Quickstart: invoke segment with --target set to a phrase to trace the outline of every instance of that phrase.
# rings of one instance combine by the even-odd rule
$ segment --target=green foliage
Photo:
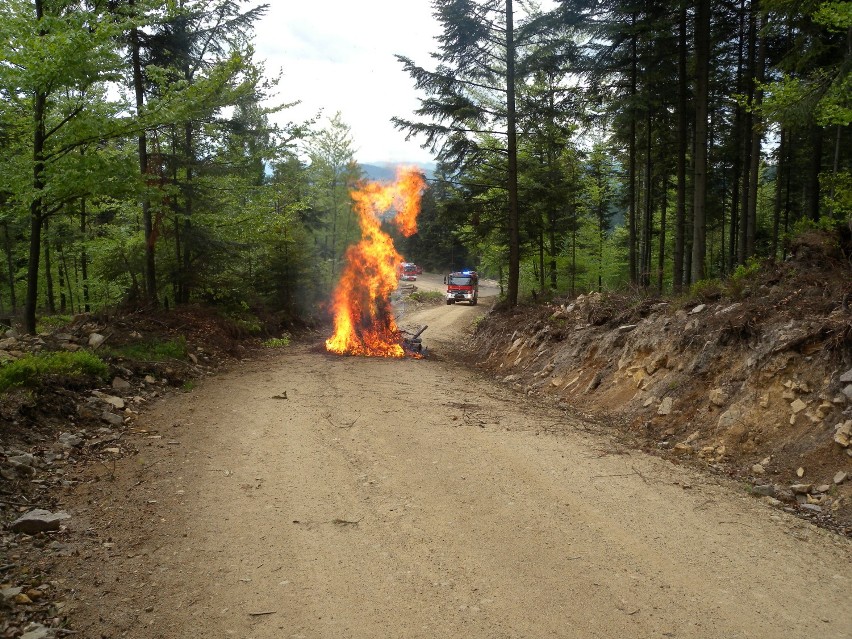
[[[699,281],[692,284],[690,288],[691,295],[700,299],[705,302],[717,299],[722,295],[723,287],[721,281],[714,278]]]
[[[72,321],[72,316],[68,315],[45,315],[40,318],[37,327],[37,333],[45,332],[66,326]]]
[[[235,333],[239,335],[256,335],[262,333],[263,326],[259,318],[247,310],[239,313],[229,313],[227,316],[229,321],[232,323]]]
[[[290,335],[285,335],[279,338],[273,338],[263,341],[262,345],[267,348],[283,348],[289,346],[291,342]]]
[[[181,336],[167,341],[153,340],[146,340],[106,349],[110,354],[132,360],[147,362],[161,362],[171,360],[186,360],[188,352],[185,336]]]
[[[761,265],[761,260],[754,256],[747,260],[746,264],[742,265],[738,265],[731,277],[732,281],[739,281],[749,279],[755,276],[760,271]]]
[[[486,315],[480,315],[473,320],[470,325],[471,331],[475,333],[481,329],[485,325]]]
[[[0,133],[0,243],[5,250],[0,281],[0,303],[10,314],[19,313],[23,300],[72,312],[141,303],[149,295],[173,305],[205,301],[230,316],[235,334],[258,334],[262,325],[253,310],[269,306],[295,322],[321,314],[348,244],[359,236],[347,191],[359,175],[351,131],[340,112],[320,125],[313,121],[279,126],[270,121],[269,90],[275,86],[247,43],[262,6],[247,11],[234,1],[44,4],[45,19],[36,25],[33,2],[9,0],[0,9]],[[527,296],[614,290],[628,286],[637,247],[653,273],[664,238],[663,287],[674,280],[675,212],[683,195],[687,251],[692,243],[692,150],[685,150],[686,191],[677,192],[679,24],[673,18],[682,9],[693,34],[692,8],[654,3],[561,3],[547,14],[534,3],[515,2],[516,65],[519,221],[509,224],[506,50],[493,39],[505,36],[503,4],[440,0],[435,5],[444,32],[436,64],[420,67],[403,56],[399,60],[426,97],[413,120],[393,119],[398,127],[430,144],[441,163],[423,200],[418,233],[395,244],[406,257],[437,272],[469,266],[506,284],[511,245],[519,250],[519,286]],[[849,171],[852,80],[846,55],[852,14],[849,2],[769,0],[719,5],[713,11],[712,100],[714,141],[711,149],[707,216],[709,275],[723,277],[733,269],[731,216],[742,211],[746,168],[744,115],[754,116],[751,129],[765,131],[753,243],[757,256],[781,253],[776,230],[793,224],[792,235],[813,229],[832,229],[852,218],[852,178]],[[130,29],[139,28],[143,105],[131,104]],[[684,47],[689,127],[694,124],[695,52],[691,36]],[[763,106],[752,96],[751,56],[763,48],[767,56]],[[34,180],[33,136],[42,124],[47,132],[41,178]],[[741,296],[754,272],[746,264],[720,288]],[[149,173],[140,176],[137,135],[146,134]],[[30,247],[33,212],[43,221],[40,245]],[[629,236],[627,214],[632,183],[636,234]],[[143,200],[153,221],[152,236],[144,234]],[[34,113],[36,92],[46,97],[43,118]],[[155,258],[153,291],[148,291],[148,257]],[[748,41],[751,18],[764,46]],[[59,326],[65,316],[43,319],[41,329]],[[767,140],[777,134],[784,142],[769,154]],[[29,267],[29,249],[42,259],[36,270]],[[822,166],[818,192],[812,173]],[[817,223],[796,220],[824,215]]]
[[[89,351],[79,351],[77,352],[61,352],[29,354],[17,360],[6,363],[0,366],[0,392],[4,392],[11,388],[20,387],[36,387],[45,376],[83,377],[92,376],[104,379],[108,378],[109,368],[105,362]]]
[[[812,220],[808,218],[801,218],[796,221],[787,235],[787,239],[791,240],[803,234],[814,231],[833,233],[838,229],[838,221],[828,216],[823,216],[816,220]]]
[[[761,269],[762,263],[760,259],[754,256],[747,260],[746,264],[737,266],[734,272],[731,276],[727,284],[727,292],[732,298],[737,299],[741,297],[745,291],[749,283],[757,276]]]
[[[413,301],[423,303],[437,303],[445,300],[445,294],[439,291],[418,291],[420,290],[410,293],[409,298]]]
[[[852,221],[852,172],[847,170],[832,174],[823,173],[820,177],[821,190],[823,197],[825,208],[830,211],[834,219]]]

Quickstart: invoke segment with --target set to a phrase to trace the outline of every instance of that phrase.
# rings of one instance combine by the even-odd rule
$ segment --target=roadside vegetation
[[[33,388],[39,386],[45,379],[68,378],[97,378],[102,382],[108,377],[109,367],[102,359],[87,350],[72,353],[60,352],[27,354],[20,358],[0,365],[0,393],[16,388]]]
[[[408,295],[409,299],[415,302],[426,304],[437,304],[443,302],[445,299],[445,294],[439,291],[425,291],[417,290]]]
[[[402,55],[398,62],[427,93],[423,108],[395,119],[399,130],[433,146],[438,161],[423,197],[416,235],[395,238],[400,253],[433,273],[469,267],[499,282],[507,306],[597,291],[642,291],[647,295],[711,294],[718,286],[739,287],[758,262],[787,260],[795,237],[814,230],[834,234],[845,247],[852,208],[852,110],[849,105],[848,16],[837,3],[744,2],[736,5],[647,3],[639,7],[615,1],[595,8],[566,1],[547,11],[515,3],[470,4],[439,0],[433,4],[443,32],[432,53],[457,81],[449,83]],[[285,124],[287,105],[275,105],[277,86],[248,42],[265,9],[216,0],[192,3],[35,3],[13,0],[0,7],[0,55],[10,63],[0,70],[0,147],[0,316],[34,334],[54,326],[48,319],[113,310],[154,309],[163,314],[192,305],[213,306],[232,319],[234,335],[261,337],[322,320],[346,252],[359,233],[347,189],[366,174],[355,158],[357,131],[351,131],[344,112],[316,121]],[[515,39],[495,49],[509,28]],[[510,49],[513,67],[502,62]]]
[[[164,340],[155,339],[130,342],[121,346],[106,348],[105,352],[113,356],[143,362],[162,362],[172,360],[183,361],[187,359],[187,343],[185,337],[180,336],[174,339]]]

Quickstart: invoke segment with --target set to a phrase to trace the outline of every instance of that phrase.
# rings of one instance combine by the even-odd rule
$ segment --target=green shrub
[[[720,281],[717,279],[706,279],[693,283],[690,289],[690,292],[693,297],[697,297],[703,301],[707,301],[720,298],[722,291],[722,287]]]
[[[816,221],[806,217],[803,217],[796,220],[787,234],[787,238],[794,238],[805,233],[814,231],[825,232],[832,234],[837,232],[839,221],[827,216],[822,216]]]
[[[754,255],[747,260],[746,264],[737,266],[734,272],[731,276],[727,287],[729,295],[733,298],[740,298],[744,292],[749,281],[753,280],[761,270],[761,260]]]
[[[289,346],[290,342],[290,338],[287,334],[279,338],[272,338],[262,342],[262,346],[269,348],[280,348],[284,347]]]
[[[34,387],[38,385],[43,377],[53,375],[73,377],[96,376],[104,379],[108,377],[109,369],[106,363],[89,351],[30,354],[0,366],[0,393],[15,387]]]
[[[238,334],[256,335],[262,331],[263,327],[259,319],[249,314],[247,314],[240,316],[230,316],[229,319],[237,330]]]
[[[752,277],[759,272],[761,265],[761,261],[757,256],[753,256],[747,259],[746,265],[738,265],[732,275],[732,280],[739,280]]]
[[[445,297],[444,293],[437,291],[414,291],[409,296],[412,301],[424,303],[432,303],[444,301]]]
[[[158,362],[172,360],[185,360],[187,356],[187,345],[185,337],[181,336],[167,341],[143,341],[110,348],[105,350],[116,356],[123,357],[127,359],[150,362]]]

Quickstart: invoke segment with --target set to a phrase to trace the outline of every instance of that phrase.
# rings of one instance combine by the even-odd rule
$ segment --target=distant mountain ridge
[[[391,181],[395,180],[397,168],[401,166],[417,166],[423,170],[427,179],[433,178],[436,166],[434,163],[412,163],[400,162],[398,163],[360,163],[359,166],[363,171],[366,179],[376,181]]]

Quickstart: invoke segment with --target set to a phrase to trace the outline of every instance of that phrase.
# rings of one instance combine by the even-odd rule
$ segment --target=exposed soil
[[[706,288],[703,296],[674,300],[640,296],[590,294],[489,315],[478,327],[472,360],[526,396],[589,414],[608,423],[642,450],[737,479],[772,503],[846,535],[852,535],[852,449],[842,432],[852,432],[852,268],[849,258],[823,234],[801,236],[789,262],[764,268],[725,287]]]
[[[819,296],[801,292],[812,306],[786,305],[782,320],[757,312],[778,305],[771,294],[743,296],[731,311],[732,300],[689,300],[667,306],[591,297],[493,314],[485,298],[478,307],[402,303],[399,324],[413,332],[424,325],[425,359],[390,360],[329,356],[318,347],[325,335],[308,335],[287,349],[264,349],[199,311],[180,316],[85,318],[65,331],[79,343],[97,330],[115,341],[188,333],[191,361],[133,365],[111,362],[129,388],[101,387],[100,394],[125,399],[121,425],[105,425],[100,396],[55,385],[6,399],[3,409],[4,454],[29,451],[36,457],[31,475],[2,482],[4,522],[36,506],[70,514],[59,530],[31,535],[3,532],[2,587],[21,590],[0,600],[0,637],[59,637],[71,632],[86,638],[289,637],[849,637],[852,633],[852,548],[848,525],[848,481],[817,490],[851,459],[832,438],[832,423],[847,418],[839,378],[850,366],[844,291],[822,279]],[[69,448],[55,445],[60,432],[78,433],[82,442]],[[422,289],[441,289],[440,276],[425,276],[416,283]],[[793,483],[812,484],[799,498],[785,493]],[[748,489],[771,484],[774,496],[761,497]],[[719,418],[733,407],[740,408],[732,424]],[[797,280],[780,271],[779,290]],[[792,403],[799,398],[805,405],[791,422]],[[776,429],[753,417],[757,406]]]

